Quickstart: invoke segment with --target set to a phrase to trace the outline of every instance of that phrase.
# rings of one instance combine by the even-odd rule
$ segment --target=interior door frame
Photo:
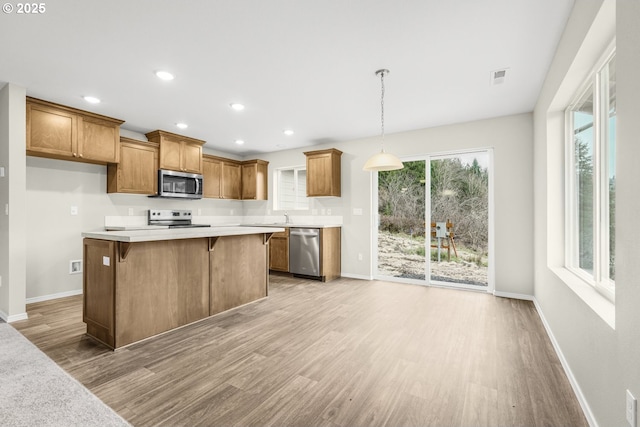
[[[467,289],[477,291],[484,291],[493,294],[495,290],[495,264],[494,260],[495,222],[494,181],[494,154],[493,147],[452,150],[421,155],[408,156],[399,158],[404,162],[419,161],[429,162],[429,168],[425,167],[425,251],[425,280],[386,276],[380,275],[378,268],[378,239],[379,235],[378,190],[378,173],[372,174],[372,210],[371,244],[372,276],[375,280],[381,280],[401,283],[460,289]],[[426,237],[431,233],[426,228],[426,224],[430,224],[431,189],[430,168],[431,160],[435,158],[451,158],[463,154],[472,154],[475,153],[488,153],[488,159],[488,239],[488,269],[487,273],[488,285],[486,289],[476,285],[456,284],[445,282],[431,282],[430,240]]]

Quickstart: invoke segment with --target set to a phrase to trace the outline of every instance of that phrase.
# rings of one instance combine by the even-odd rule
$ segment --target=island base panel
[[[264,236],[255,234],[240,236],[220,237],[212,249],[210,257],[210,275],[211,279],[210,310],[211,315],[266,297],[268,292],[268,245],[264,243]]]

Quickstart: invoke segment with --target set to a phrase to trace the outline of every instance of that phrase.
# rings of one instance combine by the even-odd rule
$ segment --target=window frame
[[[301,166],[282,167],[274,170],[273,181],[274,194],[273,203],[273,211],[286,211],[290,210],[295,211],[300,211],[309,210],[309,202],[306,196],[306,185],[304,189],[304,197],[300,197],[300,183],[298,177],[299,171],[306,171],[306,165],[299,165]],[[295,199],[293,208],[282,208],[281,204],[279,191],[280,175],[284,171],[294,171],[294,191]],[[301,204],[301,199],[304,199],[304,204]]]
[[[565,111],[565,268],[595,289],[609,300],[615,303],[615,280],[610,278],[609,271],[610,243],[609,192],[609,110],[609,64],[616,57],[615,38],[597,62]],[[575,145],[573,115],[577,106],[582,102],[585,96],[591,90],[593,94],[593,151],[592,155],[593,171],[593,274],[579,267],[579,242],[578,197],[576,173]]]

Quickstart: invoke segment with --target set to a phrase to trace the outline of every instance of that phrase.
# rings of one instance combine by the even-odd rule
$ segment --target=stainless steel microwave
[[[158,172],[158,193],[157,197],[194,199],[201,199],[203,194],[203,176],[199,174],[187,173],[169,170],[160,169]]]

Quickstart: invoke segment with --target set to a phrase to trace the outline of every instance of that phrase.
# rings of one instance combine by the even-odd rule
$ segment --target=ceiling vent
[[[490,72],[490,83],[492,86],[495,85],[499,85],[504,83],[509,68],[504,68],[502,69],[494,70]]]

